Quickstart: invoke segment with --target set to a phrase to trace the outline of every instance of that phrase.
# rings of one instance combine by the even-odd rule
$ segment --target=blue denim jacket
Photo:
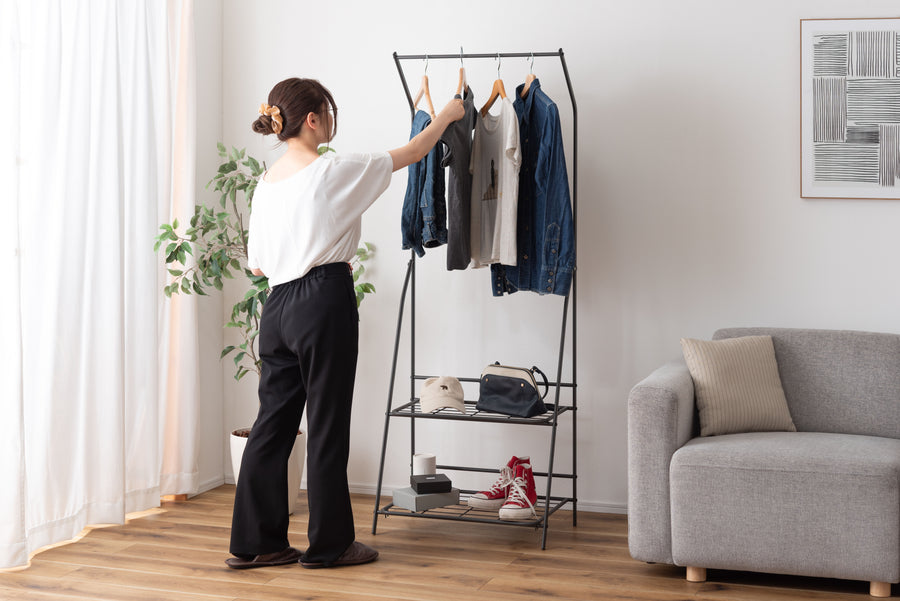
[[[441,165],[443,158],[443,145],[439,142],[424,158],[408,166],[408,184],[401,215],[402,249],[413,249],[419,257],[425,256],[425,248],[436,247],[447,243],[447,233],[444,170]],[[422,131],[431,121],[430,114],[419,110],[414,117],[411,130],[410,139]]]
[[[532,291],[542,294],[568,295],[575,263],[574,228],[567,172],[558,109],[555,103],[541,90],[539,80],[534,79],[525,98],[520,98],[524,84],[517,87],[514,105],[519,121],[522,162],[519,174],[517,229],[517,266],[492,265],[492,290],[494,297],[521,291]]]

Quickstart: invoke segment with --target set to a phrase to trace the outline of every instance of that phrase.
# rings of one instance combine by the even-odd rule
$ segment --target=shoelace
[[[522,506],[527,505],[531,511],[532,516],[536,516],[536,512],[533,505],[529,499],[525,491],[525,480],[521,477],[516,477],[511,480],[510,485],[510,492],[506,503],[517,503]]]
[[[493,494],[497,493],[504,489],[512,483],[513,479],[513,472],[511,468],[507,467],[503,467],[500,471],[500,475],[490,489],[490,493]]]

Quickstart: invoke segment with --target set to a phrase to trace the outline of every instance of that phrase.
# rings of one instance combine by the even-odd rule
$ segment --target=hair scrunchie
[[[283,125],[283,121],[280,110],[277,106],[271,106],[266,103],[262,103],[259,110],[259,114],[269,116],[272,122],[271,124],[273,133],[278,134],[282,131]]]

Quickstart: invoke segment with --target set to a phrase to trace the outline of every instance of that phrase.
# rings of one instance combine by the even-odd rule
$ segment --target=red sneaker
[[[501,469],[500,475],[489,490],[476,493],[468,498],[467,502],[470,507],[481,509],[497,510],[506,502],[508,494],[509,486],[513,479],[515,466],[521,464],[528,464],[530,460],[530,456],[520,457],[513,456],[504,468]]]
[[[504,520],[526,520],[536,517],[534,506],[537,501],[536,489],[531,463],[515,465],[513,478],[510,484],[507,500],[501,507],[499,511],[499,519]]]

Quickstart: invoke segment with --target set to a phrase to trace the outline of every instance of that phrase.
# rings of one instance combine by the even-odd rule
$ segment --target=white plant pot
[[[305,456],[305,433],[299,430],[288,462],[288,496],[287,503],[289,516],[295,510]],[[230,436],[230,444],[231,458],[235,485],[238,481],[243,453],[248,439],[242,436],[236,436],[233,432]]]

